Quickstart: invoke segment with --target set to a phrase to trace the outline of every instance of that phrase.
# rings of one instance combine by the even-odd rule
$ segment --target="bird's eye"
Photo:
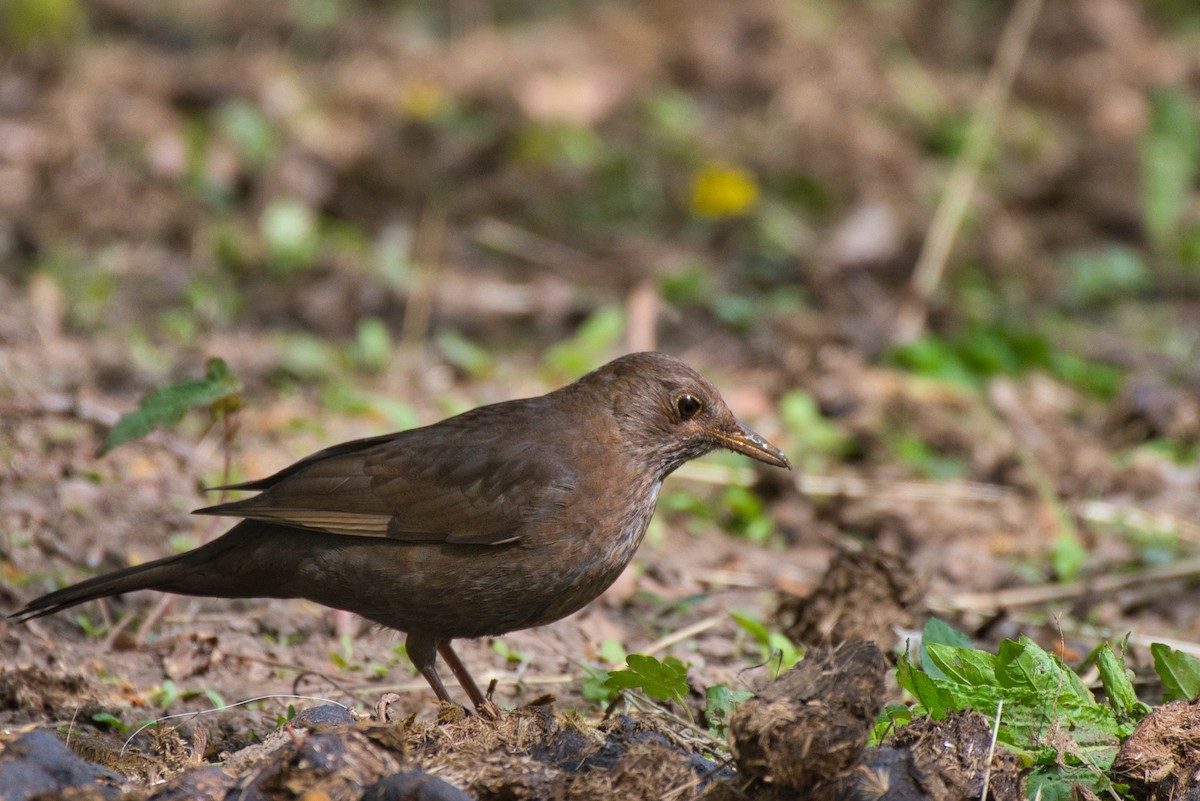
[[[678,410],[682,418],[687,419],[691,418],[698,414],[703,408],[702,402],[694,396],[689,394],[682,394],[676,401]]]

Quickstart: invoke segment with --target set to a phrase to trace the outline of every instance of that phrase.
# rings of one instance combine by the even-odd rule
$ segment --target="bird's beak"
[[[782,451],[742,423],[736,421],[736,426],[731,430],[710,430],[709,434],[724,447],[770,465],[791,469],[791,463]]]

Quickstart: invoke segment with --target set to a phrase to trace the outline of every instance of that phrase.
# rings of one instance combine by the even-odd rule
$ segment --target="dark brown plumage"
[[[485,705],[485,698],[449,645],[454,638],[494,635],[551,622],[576,612],[604,591],[621,573],[644,537],[663,479],[687,461],[723,446],[772,465],[790,468],[786,455],[734,419],[715,387],[678,359],[656,352],[620,357],[570,385],[543,396],[484,406],[423,428],[341,444],[320,451],[267,478],[218,489],[259,490],[255,497],[201,509],[197,513],[245,518],[221,538],[192,551],[97,577],[37,598],[12,616],[23,621],[88,601],[144,588],[196,596],[302,598],[354,613],[407,634],[407,653],[442,702],[450,698],[435,669],[435,651],[442,655],[477,708]]]

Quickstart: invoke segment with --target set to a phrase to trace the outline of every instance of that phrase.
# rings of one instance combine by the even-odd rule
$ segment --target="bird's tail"
[[[187,595],[203,595],[217,597],[293,597],[293,592],[267,590],[258,594],[248,589],[288,575],[288,570],[279,560],[270,558],[271,548],[277,538],[287,538],[288,530],[278,526],[250,521],[244,521],[221,537],[197,549],[91,578],[34,599],[9,616],[19,621],[45,616],[88,601],[139,590],[155,590]],[[255,558],[260,547],[269,554],[263,558]]]
[[[177,579],[184,559],[189,554],[179,554],[140,565],[125,568],[103,575],[94,577],[36,598],[9,617],[22,621],[51,614],[87,601],[145,589],[166,589]]]

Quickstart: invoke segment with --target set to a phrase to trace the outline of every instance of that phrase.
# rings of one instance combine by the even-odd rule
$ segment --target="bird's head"
[[[790,461],[783,452],[736,419],[715,387],[685,363],[667,354],[649,352],[624,355],[580,379],[579,385],[601,391],[611,403],[611,409],[628,447],[656,468],[660,480],[688,461],[720,448],[737,452],[773,466],[791,469]]]

